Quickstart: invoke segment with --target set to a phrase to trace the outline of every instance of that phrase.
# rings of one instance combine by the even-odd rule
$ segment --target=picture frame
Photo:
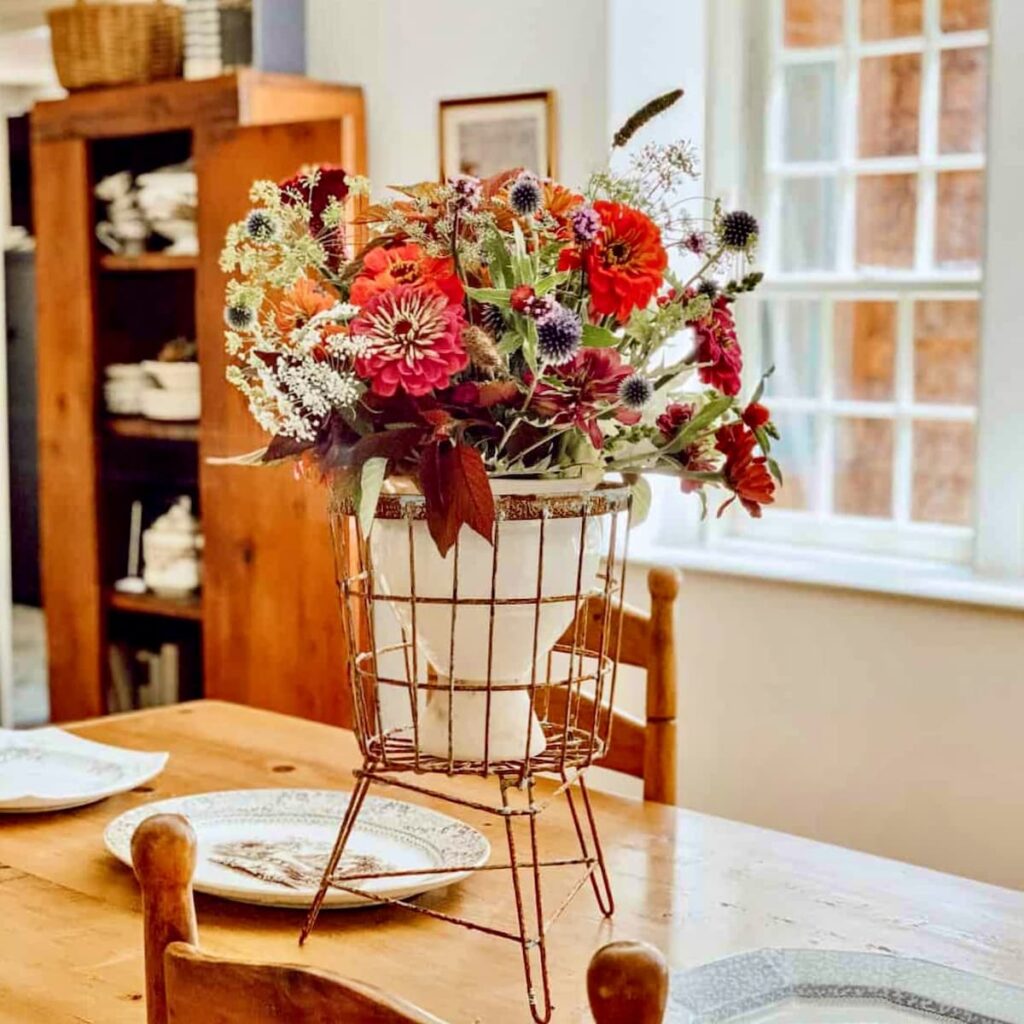
[[[523,167],[544,176],[553,177],[557,174],[554,92],[547,90],[533,92],[441,100],[439,108],[440,181],[462,174],[483,178],[508,168]]]

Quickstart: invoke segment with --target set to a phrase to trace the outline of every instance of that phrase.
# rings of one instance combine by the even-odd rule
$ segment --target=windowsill
[[[864,555],[835,550],[735,540],[726,540],[711,546],[670,547],[642,544],[630,549],[629,562],[645,565],[667,565],[698,571],[793,583],[855,590],[989,607],[1024,610],[1024,579],[1002,579],[980,576],[969,568],[936,562]]]

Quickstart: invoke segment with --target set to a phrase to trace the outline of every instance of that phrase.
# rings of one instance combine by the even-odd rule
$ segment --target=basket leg
[[[520,941],[528,999],[532,1016],[536,1024],[547,1024],[553,1014],[547,959],[546,940],[538,850],[536,813],[528,814],[531,849],[533,898],[537,926],[536,936],[530,936],[529,915],[527,911],[516,848],[512,814],[505,813],[505,824]],[[513,779],[502,776],[500,780],[502,803],[506,810],[510,809],[508,790],[516,787]],[[540,978],[540,991],[534,979],[534,951],[535,949]],[[532,808],[534,795],[532,778],[527,778],[528,797]]]
[[[566,785],[565,794],[583,857],[589,859],[591,856],[587,836],[588,832],[593,843],[596,865],[590,876],[593,889],[598,906],[603,915],[608,918],[613,916],[615,908],[614,897],[587,788],[584,776],[580,773],[578,780],[585,814],[581,816],[577,807],[571,786]],[[561,779],[567,784],[567,775],[563,770]]]
[[[299,945],[303,945],[315,925],[324,901],[331,877],[336,870],[360,811],[370,783],[369,777],[363,773],[358,779],[339,829],[338,835],[322,876],[318,890],[308,913],[299,938]]]

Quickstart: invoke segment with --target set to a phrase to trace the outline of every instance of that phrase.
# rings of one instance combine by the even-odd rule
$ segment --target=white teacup
[[[149,226],[141,220],[120,220],[116,225],[109,221],[102,221],[97,224],[95,230],[98,240],[113,253],[131,256],[140,255],[144,249],[144,243],[149,234]]]

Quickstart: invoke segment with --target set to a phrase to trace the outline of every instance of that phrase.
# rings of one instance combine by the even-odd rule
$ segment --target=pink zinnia
[[[357,373],[369,381],[372,392],[383,397],[390,397],[400,388],[411,396],[422,396],[449,385],[451,376],[467,367],[469,359],[458,337],[465,321],[461,306],[449,304],[447,297],[435,288],[400,285],[369,300],[352,326],[353,334],[366,338],[368,349],[356,362]]]

